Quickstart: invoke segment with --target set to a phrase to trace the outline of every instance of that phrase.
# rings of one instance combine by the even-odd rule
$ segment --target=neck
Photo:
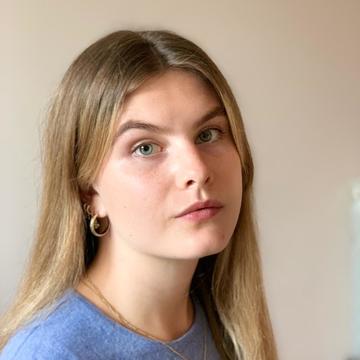
[[[194,319],[194,307],[189,294],[191,281],[199,259],[184,260],[180,259],[165,259],[138,253],[128,249],[114,249],[111,242],[107,240],[102,242],[96,257],[88,270],[87,274],[90,279],[98,288],[110,304],[132,325],[164,341],[173,340],[183,335],[192,326]],[[107,315],[115,319],[113,313],[105,303],[92,291],[81,282],[76,289],[97,306]]]

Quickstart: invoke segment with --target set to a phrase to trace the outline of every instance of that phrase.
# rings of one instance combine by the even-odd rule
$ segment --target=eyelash
[[[219,131],[218,132],[218,136],[216,140],[205,142],[203,143],[210,143],[219,140],[224,136],[225,132],[225,131],[219,128],[207,128],[203,130],[202,130],[200,134],[201,134],[206,131],[213,130]],[[152,145],[153,143],[148,142],[144,142],[139,144],[130,152],[133,154],[142,146],[147,145]],[[144,158],[148,158],[153,156],[155,155],[135,155],[138,157]]]

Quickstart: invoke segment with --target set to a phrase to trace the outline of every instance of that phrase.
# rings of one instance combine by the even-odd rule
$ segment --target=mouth
[[[210,199],[205,201],[199,202],[197,202],[188,207],[177,215],[176,217],[181,217],[188,216],[192,214],[193,214],[194,217],[196,213],[197,215],[195,216],[201,216],[207,214],[209,214],[208,215],[217,213],[223,206],[223,204],[216,200],[214,200]]]
[[[181,216],[180,218],[188,220],[195,221],[206,220],[211,218],[218,214],[222,208],[223,207],[206,207],[208,208],[203,208],[189,212]]]

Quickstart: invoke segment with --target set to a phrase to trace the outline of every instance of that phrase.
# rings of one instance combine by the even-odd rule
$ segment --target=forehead
[[[144,83],[135,91],[127,97],[119,117],[119,125],[130,118],[140,118],[144,120],[161,121],[166,120],[172,123],[178,120],[184,120],[201,116],[205,112],[216,106],[221,104],[214,90],[202,79],[198,76],[188,71],[176,69],[177,70],[169,70],[162,74],[151,78]]]

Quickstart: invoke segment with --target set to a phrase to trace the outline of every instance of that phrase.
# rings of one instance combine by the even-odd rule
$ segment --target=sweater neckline
[[[73,295],[74,298],[82,303],[86,308],[106,322],[111,324],[114,330],[119,330],[124,333],[124,331],[128,335],[143,341],[148,342],[155,343],[159,343],[159,341],[151,339],[136,332],[128,328],[116,321],[106,314],[99,308],[87,298],[79,292],[74,288],[69,289],[69,296]],[[188,330],[182,335],[175,339],[168,341],[163,342],[171,345],[175,345],[183,341],[188,338],[193,336],[198,333],[204,331],[204,320],[205,316],[202,309],[198,299],[195,295],[191,294],[190,295],[194,305],[194,319],[192,324]]]

